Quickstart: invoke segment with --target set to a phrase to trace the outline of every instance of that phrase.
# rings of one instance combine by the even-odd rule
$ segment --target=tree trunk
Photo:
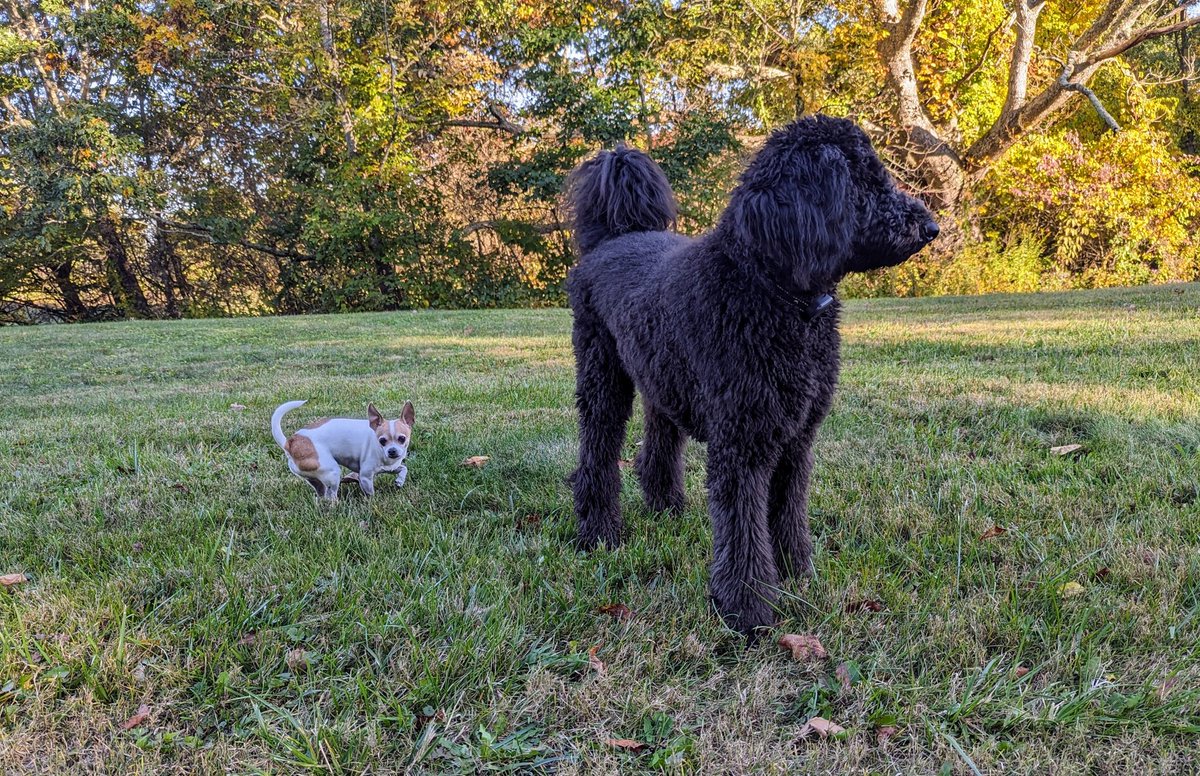
[[[940,135],[922,104],[919,93],[912,48],[916,34],[923,20],[928,0],[914,0],[901,12],[896,0],[881,0],[880,8],[888,34],[879,41],[879,54],[886,68],[886,84],[895,97],[894,116],[904,135],[902,151],[924,179],[919,183],[931,205],[938,210],[954,210],[961,199],[966,182],[966,171],[961,157]]]
[[[166,315],[171,318],[180,318],[180,314],[176,294],[176,284],[171,265],[178,262],[174,254],[174,248],[164,230],[157,226],[154,231],[154,237],[149,249],[147,257],[150,266],[150,270],[157,279],[164,296]]]
[[[152,318],[152,311],[143,291],[139,284],[126,250],[115,224],[110,216],[104,215],[97,220],[96,225],[107,259],[109,270],[118,283],[118,287],[110,289],[114,298],[130,317],[145,318]]]
[[[73,262],[69,259],[54,267],[55,280],[63,299],[64,313],[68,321],[76,322],[86,318],[87,309],[81,299],[78,287],[71,277]]]

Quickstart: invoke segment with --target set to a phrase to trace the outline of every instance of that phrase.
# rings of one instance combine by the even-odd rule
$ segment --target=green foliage
[[[1169,135],[1153,129],[1129,128],[1121,132],[1106,134],[1094,143],[1085,144],[1074,131],[1036,136],[1012,150],[995,169],[985,184],[989,200],[980,218],[985,227],[998,231],[1015,222],[1045,236],[1053,273],[1072,278],[1073,285],[1094,286],[1195,279],[1200,271],[1200,181],[1177,164]]]
[[[319,0],[298,7],[270,0],[236,2],[59,0],[0,10],[0,320],[91,319],[134,315],[209,315],[559,304],[571,255],[559,200],[564,175],[590,152],[622,141],[645,149],[661,163],[680,198],[682,230],[697,233],[715,222],[744,159],[768,130],[819,109],[870,123],[886,160],[906,179],[912,164],[875,51],[884,34],[874,2],[850,0],[833,4],[758,0],[676,4],[652,0],[567,4],[543,2],[397,4],[372,0]],[[849,294],[916,294],[1144,282],[1196,276],[1195,208],[1172,206],[1163,193],[1194,196],[1200,117],[1193,84],[1162,76],[1186,71],[1187,38],[1149,41],[1101,70],[1091,85],[1126,130],[1112,137],[1086,105],[1014,148],[986,175],[972,179],[961,208],[943,218],[960,226],[953,249],[846,285]],[[914,43],[923,106],[939,132],[957,149],[985,133],[1003,104],[1012,32],[1007,5],[996,0],[932,5]],[[1042,13],[1029,88],[1052,82],[1061,68],[1045,52],[1059,51],[1095,19],[1101,3],[1047,5]]]

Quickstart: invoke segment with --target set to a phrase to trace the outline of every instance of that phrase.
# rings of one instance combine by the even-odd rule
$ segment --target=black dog
[[[583,162],[569,177],[567,193],[580,260],[570,273],[568,288],[573,313],[580,437],[579,465],[573,479],[579,545],[618,544],[621,536],[619,456],[636,386],[645,404],[645,438],[635,466],[648,505],[655,510],[680,510],[684,503],[682,456],[687,435],[708,444],[707,483],[715,543],[709,591],[728,624],[745,633],[774,622],[773,601],[782,574],[811,571],[812,548],[806,504],[814,436],[830,406],[839,370],[838,304],[832,293],[846,273],[899,264],[936,237],[939,228],[922,202],[898,190],[862,131],[846,120],[814,116],[774,132],[744,173],[715,229],[694,240],[668,231],[677,216],[674,196],[661,169],[646,155],[623,147]]]

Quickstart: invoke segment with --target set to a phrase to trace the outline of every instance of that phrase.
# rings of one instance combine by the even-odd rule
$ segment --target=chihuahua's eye
[[[385,438],[379,438],[379,442],[381,446],[386,446],[387,444],[387,439]]]

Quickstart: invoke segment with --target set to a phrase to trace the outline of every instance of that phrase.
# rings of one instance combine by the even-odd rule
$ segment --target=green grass
[[[1196,773],[1200,727],[1200,285],[1096,293],[848,303],[842,387],[819,440],[812,502],[817,578],[784,588],[779,633],[813,633],[828,647],[827,663],[797,664],[769,638],[749,649],[708,611],[704,584],[711,544],[703,503],[703,448],[688,448],[689,511],[677,519],[649,513],[626,472],[627,543],[615,551],[575,554],[567,475],[576,451],[567,311],[446,312],[0,329],[0,573],[28,572],[30,582],[0,594],[0,772],[603,772]],[[408,486],[322,508],[287,470],[266,426],[273,406],[293,397],[312,400],[289,420],[363,412],[368,399],[393,414],[407,398],[418,408]],[[796,742],[798,730],[814,714],[846,727],[842,740]],[[605,738],[632,738],[651,745],[637,754],[608,747]],[[635,616],[620,622],[596,609],[625,603]],[[1082,455],[1058,458],[1048,447],[1082,443]],[[152,713],[129,731],[120,728],[142,703]],[[468,455],[492,456],[483,470],[458,465]],[[834,676],[843,662],[853,682],[845,689]],[[593,646],[607,673],[588,665]],[[878,728],[900,729],[880,746]],[[641,431],[635,416],[627,455]],[[980,539],[995,524],[1006,534]]]

